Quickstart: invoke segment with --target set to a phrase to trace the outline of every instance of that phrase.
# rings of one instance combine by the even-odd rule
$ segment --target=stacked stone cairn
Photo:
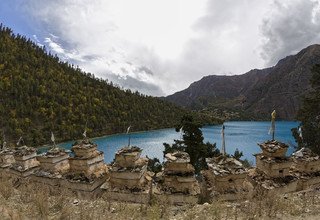
[[[62,185],[68,188],[78,190],[89,191],[93,191],[102,185],[106,178],[106,166],[104,162],[104,156],[103,152],[97,150],[97,145],[92,142],[87,138],[82,140],[75,143],[72,147],[71,151],[73,152],[74,156],[69,158],[69,164],[70,168],[68,173],[64,175],[67,180]]]
[[[69,160],[68,162],[69,155],[65,150],[56,146],[51,147],[46,153],[41,154],[37,156],[37,159],[40,163],[40,168],[35,174],[34,179],[37,181],[44,182],[50,185],[59,185],[59,181],[63,176],[63,174],[67,173],[69,170]]]
[[[6,147],[2,147],[4,148],[1,148],[0,153],[0,168],[4,169],[8,168],[15,162],[14,155],[14,150]]]
[[[207,166],[208,164],[208,169],[203,171],[202,173],[206,180],[207,184],[207,188],[212,196],[229,197],[224,199],[230,200],[229,198],[237,199],[238,197],[234,195],[237,194],[244,196],[250,191],[249,183],[246,181],[248,172],[242,163],[234,158],[221,155],[222,156],[211,158],[206,158]]]
[[[290,191],[294,191],[296,186],[295,178],[290,174],[290,170],[293,164],[292,158],[286,157],[286,153],[289,146],[276,140],[268,141],[261,144],[258,144],[262,150],[262,153],[255,154],[256,160],[256,169],[250,170],[249,176],[254,186],[260,185],[262,188],[275,191],[275,189],[280,188]]]
[[[293,153],[292,157],[294,161],[294,170],[298,172],[305,173],[316,173],[320,171],[320,164],[319,155],[317,155],[314,153],[308,148],[303,148]]]
[[[268,141],[264,143],[260,144],[258,144],[262,150],[262,153],[256,154],[255,153],[256,161],[256,165],[258,169],[264,172],[267,176],[274,177],[284,177],[289,175],[289,172],[293,162],[291,158],[286,157],[286,153],[289,146],[285,144],[278,141],[272,140],[274,141]]]
[[[190,158],[187,152],[177,151],[173,153],[167,153],[165,156],[166,161],[164,165],[164,169],[163,172],[157,174],[158,184],[154,191],[156,196],[164,195],[167,201],[174,204],[185,203],[197,203],[200,192],[200,187],[198,182],[195,177],[195,171],[194,167],[190,163]]]
[[[313,186],[314,185],[319,185],[320,183],[320,163],[319,156],[314,153],[308,148],[303,148],[293,153],[292,157],[294,162],[294,164],[291,171],[292,175],[299,179],[299,183],[298,188],[297,190],[301,190],[309,188]]]
[[[116,152],[115,159],[109,171],[109,179],[102,187],[106,192],[109,198],[113,200],[134,202],[141,203],[147,203],[149,199],[151,191],[150,192],[152,181],[152,173],[147,171],[148,162],[149,160],[148,158],[140,157],[142,151],[139,147],[133,146],[129,146],[121,149]]]
[[[13,152],[15,162],[12,165],[10,169],[10,173],[15,175],[19,177],[26,177],[34,173],[39,167],[39,163],[36,158],[37,154],[36,149],[31,147],[28,147],[24,145],[25,146],[18,147],[14,150],[14,154]]]

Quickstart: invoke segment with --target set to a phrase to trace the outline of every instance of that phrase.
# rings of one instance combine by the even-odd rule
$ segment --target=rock
[[[145,178],[149,181],[153,180],[151,179],[153,178],[148,175],[147,174]]]
[[[73,204],[77,206],[78,204],[79,206],[79,200],[75,199],[74,198]]]
[[[178,159],[174,156],[171,155],[173,154],[167,153],[165,156],[166,158],[172,161],[174,161]]]
[[[152,177],[156,174],[155,173],[151,171],[147,171],[147,174]]]

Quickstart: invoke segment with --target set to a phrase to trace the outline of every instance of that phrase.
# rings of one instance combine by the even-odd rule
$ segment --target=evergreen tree
[[[149,159],[148,164],[148,170],[153,172],[156,173],[160,172],[162,169],[162,165],[159,160],[158,158],[152,158],[154,159]]]
[[[311,149],[314,153],[320,154],[320,65],[318,64],[312,68],[313,75],[311,81],[312,89],[308,95],[304,98],[302,108],[299,110],[297,119],[301,121],[302,139],[298,133],[298,129],[293,129],[293,134],[297,142],[300,143],[300,147],[305,146]]]
[[[179,115],[190,112],[158,98],[144,95],[128,90],[122,90],[111,82],[97,78],[93,74],[84,72],[80,68],[66,62],[61,61],[58,57],[47,52],[44,47],[40,47],[29,39],[13,33],[12,30],[0,24],[0,135],[4,130],[7,137],[8,143],[15,143],[19,137],[23,136],[28,145],[37,146],[48,143],[51,131],[57,134],[57,142],[80,138],[86,123],[88,128],[88,132],[91,137],[124,132],[130,123],[135,131],[172,127],[179,122]],[[216,119],[205,117],[205,115],[193,114],[205,121],[216,122]]]
[[[205,163],[205,158],[214,156],[220,154],[219,150],[216,148],[216,144],[210,144],[209,142],[205,143],[203,142],[204,138],[201,129],[201,124],[194,121],[193,117],[190,115],[184,115],[181,119],[180,125],[176,127],[176,132],[183,132],[182,140],[174,140],[174,143],[171,145],[164,143],[165,149],[164,154],[175,151],[176,150],[183,151],[188,153],[190,157],[190,162],[194,167],[197,174],[199,174],[201,170],[207,168],[206,161]]]
[[[241,151],[239,151],[239,150],[237,147],[233,155],[231,156],[237,160],[241,160],[239,159],[243,156],[243,152]]]

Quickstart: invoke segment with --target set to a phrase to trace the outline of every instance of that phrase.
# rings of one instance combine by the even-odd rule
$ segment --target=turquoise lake
[[[226,152],[232,155],[237,147],[244,155],[241,159],[247,159],[254,164],[254,158],[253,154],[260,152],[260,149],[257,145],[258,142],[262,142],[272,138],[268,133],[271,122],[234,121],[230,122],[225,122]],[[162,162],[163,156],[163,149],[164,151],[163,143],[173,143],[173,139],[181,139],[181,134],[177,132],[173,129],[165,129],[135,133],[131,133],[131,145],[135,145],[143,149],[143,155],[147,155],[149,158],[158,157]],[[116,151],[121,148],[128,145],[128,135],[124,134],[119,134],[104,137],[94,138],[91,140],[98,145],[98,149],[104,152],[105,162],[109,163],[113,161]],[[287,143],[290,147],[287,154],[293,153],[295,142],[291,134],[291,128],[298,126],[299,122],[287,121],[276,121],[276,132],[275,139]],[[202,129],[205,141],[206,142],[216,143],[218,148],[221,149],[221,125],[217,125],[215,126],[204,126]],[[67,149],[71,149],[72,144],[74,141],[58,144]]]

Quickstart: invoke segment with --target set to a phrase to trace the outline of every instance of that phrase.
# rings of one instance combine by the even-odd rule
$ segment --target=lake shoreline
[[[270,127],[270,122],[266,121],[262,122],[258,121],[229,121],[224,123],[226,128],[225,131],[225,135],[226,149],[228,154],[233,154],[237,148],[244,153],[243,159],[247,159],[254,162],[254,158],[253,154],[258,153],[260,149],[257,144],[271,139],[271,136],[267,134]],[[131,137],[131,144],[139,147],[143,150],[142,154],[151,158],[155,157],[161,159],[163,158],[164,143],[172,144],[175,139],[181,139],[181,133],[175,131],[175,128],[162,128],[164,129],[159,129],[144,131],[138,131],[130,133]],[[106,135],[98,137],[89,138],[98,145],[98,149],[104,152],[105,158],[105,162],[108,163],[113,160],[116,152],[121,148],[128,145],[128,135],[124,133],[117,133],[119,134]],[[276,139],[289,145],[290,147],[288,151],[289,154],[294,151],[295,141],[291,133],[291,129],[298,126],[300,122],[290,121],[277,121],[276,128]],[[207,125],[202,128],[205,143],[206,142],[215,143],[219,150],[221,147],[221,125]],[[74,141],[73,140],[66,142],[60,142],[58,145],[68,150],[70,150]],[[45,145],[39,150],[43,152],[51,145]]]

